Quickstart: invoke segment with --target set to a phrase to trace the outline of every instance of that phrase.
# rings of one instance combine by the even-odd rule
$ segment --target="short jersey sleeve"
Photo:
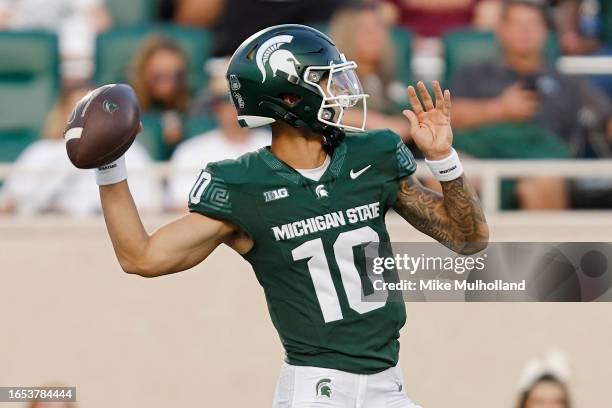
[[[416,170],[417,165],[412,153],[408,147],[404,144],[402,140],[398,138],[399,140],[396,146],[396,158],[398,173],[398,179],[402,179],[412,175]]]
[[[367,152],[368,155],[376,158],[377,165],[385,175],[386,181],[395,182],[412,175],[416,171],[417,165],[412,153],[404,143],[400,136],[388,129],[378,129],[365,132],[362,140],[365,145],[358,147]]]
[[[213,165],[209,165],[207,168],[201,171],[195,183],[190,191],[188,204],[190,212],[195,212],[218,219],[233,221],[233,213],[230,188],[218,170]]]
[[[381,177],[382,193],[381,201],[385,203],[387,209],[391,208],[396,199],[398,190],[402,180],[414,174],[416,170],[417,166],[416,162],[409,148],[405,145],[400,136],[388,129],[379,129],[366,132],[363,137],[363,144],[358,147],[359,150],[363,150],[368,157],[367,160],[372,160],[377,168],[379,176]]]
[[[242,160],[225,160],[218,162],[209,163],[207,167],[200,172],[189,193],[188,202],[189,212],[198,213],[218,220],[230,222],[255,239],[254,231],[259,222],[257,205],[253,205],[254,195],[249,189],[254,172]]]

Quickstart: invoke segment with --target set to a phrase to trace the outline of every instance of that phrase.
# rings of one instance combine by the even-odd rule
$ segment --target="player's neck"
[[[273,126],[273,134],[271,148],[271,152],[279,159],[293,168],[298,169],[310,169],[320,167],[325,161],[327,154],[324,149],[321,135],[316,134],[306,130],[295,128],[289,125],[282,123],[275,123]]]

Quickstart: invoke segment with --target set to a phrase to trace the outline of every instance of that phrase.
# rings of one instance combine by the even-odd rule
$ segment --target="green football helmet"
[[[228,82],[232,101],[237,109],[240,126],[252,128],[268,125],[280,120],[299,128],[307,128],[322,135],[327,146],[335,146],[342,140],[345,131],[364,131],[367,112],[366,96],[355,71],[358,64],[347,60],[329,37],[317,30],[303,25],[289,24],[270,27],[253,35],[243,42],[231,58],[226,76]],[[346,123],[346,114],[351,108],[361,116],[361,126],[352,126]]]

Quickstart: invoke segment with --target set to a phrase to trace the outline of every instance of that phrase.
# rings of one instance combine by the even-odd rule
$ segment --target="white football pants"
[[[295,366],[284,363],[281,370],[273,402],[273,408],[317,408],[321,407],[332,408],[421,408],[408,398],[405,393],[402,375],[399,365],[376,374],[368,375],[355,374],[331,369],[303,366]]]

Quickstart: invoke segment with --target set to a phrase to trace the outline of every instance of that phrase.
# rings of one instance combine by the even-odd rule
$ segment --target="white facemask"
[[[317,115],[319,121],[325,124],[346,130],[359,131],[364,131],[365,129],[367,114],[367,105],[366,100],[369,95],[365,94],[356,73],[357,64],[352,61],[326,66],[312,66],[307,68],[304,74],[304,81],[309,84],[317,88],[321,93],[323,100]],[[349,109],[361,115],[360,126],[353,126],[345,123],[345,116]],[[327,82],[321,81],[327,73]]]

